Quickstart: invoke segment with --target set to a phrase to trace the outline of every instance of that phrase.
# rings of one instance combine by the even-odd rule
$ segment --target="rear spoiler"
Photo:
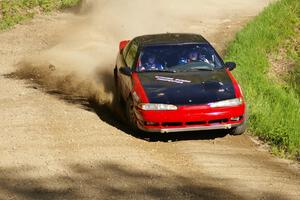
[[[123,50],[130,41],[131,40],[124,40],[120,42],[119,45],[119,49],[120,51]]]

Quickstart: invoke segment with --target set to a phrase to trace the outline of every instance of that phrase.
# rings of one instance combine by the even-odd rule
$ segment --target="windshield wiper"
[[[190,69],[203,70],[213,71],[215,69],[213,67],[203,66],[199,66],[195,67],[191,67]]]
[[[165,69],[167,70],[153,70],[139,71],[142,72],[159,72],[172,73],[176,73],[176,70],[169,70]]]
[[[163,72],[172,73],[176,73],[176,70],[173,70],[168,69],[164,70],[157,70],[157,72]]]
[[[197,70],[204,70],[213,71],[215,67],[210,64],[203,61],[196,61],[198,62],[193,62],[181,64],[173,66],[172,68],[174,68],[179,71],[188,71],[196,69]]]

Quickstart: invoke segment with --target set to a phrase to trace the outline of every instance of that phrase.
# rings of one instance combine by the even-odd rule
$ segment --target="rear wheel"
[[[114,72],[114,90],[113,101],[114,105],[119,106],[123,104],[124,102],[124,101],[121,95],[119,86],[118,77],[117,71],[117,67],[115,67]]]

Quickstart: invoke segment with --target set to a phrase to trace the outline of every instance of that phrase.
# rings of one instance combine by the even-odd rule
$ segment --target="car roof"
[[[132,40],[138,43],[138,46],[147,46],[165,44],[175,44],[194,43],[208,43],[206,39],[202,36],[197,34],[185,33],[165,33],[161,34],[157,34],[149,35],[138,36]]]

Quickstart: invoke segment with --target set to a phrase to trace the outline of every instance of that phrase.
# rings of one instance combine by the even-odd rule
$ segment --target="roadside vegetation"
[[[300,24],[298,27],[297,33],[298,31],[296,38],[293,40],[289,41],[288,48],[289,46],[289,50],[287,53],[288,57],[294,61],[292,64],[293,64],[293,68],[289,71],[288,76],[285,78],[286,80],[291,86],[295,91],[299,98],[300,98]]]
[[[239,81],[244,91],[248,105],[249,121],[249,130],[262,139],[271,144],[273,151],[278,155],[285,156],[300,160],[300,64],[299,42],[300,26],[300,0],[279,0],[272,4],[268,7],[237,34],[235,39],[230,43],[226,53],[226,60],[231,60],[236,61],[238,65],[237,69],[233,72]],[[278,60],[289,61],[289,67],[283,66],[288,70],[278,70],[275,78],[269,75],[274,63],[270,62],[270,55],[274,55],[280,58]],[[287,64],[286,62],[280,62],[281,66]]]
[[[80,0],[0,0],[0,30],[4,30],[9,28],[21,22],[22,21],[32,18],[35,14],[41,13],[45,13],[53,11],[53,10],[62,9],[74,6],[78,4]]]

